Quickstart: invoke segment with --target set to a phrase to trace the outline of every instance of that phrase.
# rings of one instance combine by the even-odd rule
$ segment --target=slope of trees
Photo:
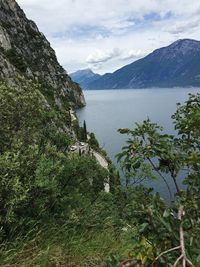
[[[104,182],[109,174],[96,163],[95,159],[86,155],[81,157],[67,153],[69,145],[73,143],[73,138],[61,126],[65,124],[59,117],[60,114],[50,106],[44,97],[40,92],[39,87],[31,82],[24,80],[23,85],[17,88],[0,83],[0,108],[1,112],[0,121],[0,206],[1,239],[9,237],[14,228],[17,233],[19,225],[20,232],[31,220],[35,221],[52,220],[56,218],[62,221],[70,218],[71,214],[82,208],[86,201],[89,204],[104,187]]]
[[[69,153],[69,146],[76,141],[73,132],[82,140],[84,131],[75,123],[71,125],[70,119],[65,115],[65,111],[58,110],[55,106],[50,104],[41,92],[40,86],[24,79],[19,87],[13,87],[0,83],[0,222],[0,266],[81,266],[104,266],[109,267],[130,265],[135,266],[200,266],[200,179],[200,95],[191,95],[185,105],[178,105],[177,110],[173,117],[177,135],[173,136],[164,134],[162,128],[149,120],[137,125],[134,129],[120,129],[121,133],[130,135],[127,144],[118,156],[125,175],[122,187],[119,176],[111,165],[108,171],[100,167],[92,156]],[[157,179],[162,178],[173,200],[168,207],[158,194],[153,194],[152,190],[139,185],[132,186],[132,182],[139,182],[145,179]],[[182,175],[183,169],[185,177],[184,182],[187,186],[186,191],[181,190],[177,183],[178,175]],[[104,184],[109,178],[112,182],[111,193],[103,192]],[[168,179],[172,179],[177,189],[174,197],[168,184]],[[98,143],[92,134],[88,142],[93,148],[98,147]]]

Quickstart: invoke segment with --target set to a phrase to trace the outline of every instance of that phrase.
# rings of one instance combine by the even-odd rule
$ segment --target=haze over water
[[[122,147],[125,143],[127,136],[120,134],[116,131],[120,128],[133,128],[136,121],[137,122],[141,122],[149,117],[153,121],[164,127],[165,131],[168,133],[174,133],[174,126],[172,122],[171,116],[176,110],[176,103],[183,103],[188,97],[188,93],[198,93],[200,90],[196,88],[183,88],[185,89],[177,88],[161,89],[155,88],[157,89],[141,89],[119,90],[93,90],[83,91],[86,99],[87,106],[77,111],[77,115],[81,124],[86,121],[88,131],[94,132],[101,146],[106,150],[108,155],[112,160],[114,164],[118,167],[116,160],[115,155],[120,152]],[[162,180],[158,181],[153,181],[144,183],[149,187],[153,187],[155,191],[160,192],[161,196],[168,200],[169,196],[165,185]],[[172,190],[175,191],[173,184],[171,183]],[[179,184],[181,184],[181,179],[179,179]]]

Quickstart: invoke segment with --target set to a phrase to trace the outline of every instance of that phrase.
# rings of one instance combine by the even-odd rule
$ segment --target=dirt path
[[[92,153],[100,165],[104,168],[108,170],[108,163],[104,157],[99,153],[93,150],[92,149]],[[105,182],[107,183],[104,183],[104,188],[105,192],[109,193],[110,191],[110,187],[109,182]]]

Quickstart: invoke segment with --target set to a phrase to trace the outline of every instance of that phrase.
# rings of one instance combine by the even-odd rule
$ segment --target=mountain
[[[90,69],[82,69],[84,70],[79,70],[75,72],[70,74],[70,76],[72,79],[74,81],[80,84],[80,85],[83,89],[87,89],[88,88],[88,84],[95,81],[102,76],[91,71],[93,70]]]
[[[73,107],[80,107],[85,105],[85,100],[81,89],[78,84],[73,82],[61,65],[58,62],[54,51],[45,37],[38,29],[35,23],[27,18],[23,11],[16,2],[15,0],[0,0],[0,79],[9,83],[15,83],[14,78],[18,75],[28,78],[40,83],[42,86],[42,92],[46,98],[50,98],[59,106],[63,106],[67,102]]]
[[[200,41],[188,39],[183,39],[177,41],[166,47],[160,48],[143,58],[121,68],[113,73],[103,75],[98,79],[88,84],[88,88],[93,89],[104,89],[137,88],[160,87],[191,86],[200,86]]]

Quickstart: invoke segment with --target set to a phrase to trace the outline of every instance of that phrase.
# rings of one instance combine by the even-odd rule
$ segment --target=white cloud
[[[155,49],[169,44],[179,38],[191,38],[198,39],[200,30],[199,16],[200,14],[200,2],[196,0],[176,0],[105,0],[60,0],[56,1],[48,0],[17,0],[29,18],[35,21],[42,32],[47,36],[56,52],[60,63],[70,72],[90,66],[94,69],[98,67],[100,73],[112,71],[139,58]],[[116,46],[118,49],[118,56],[115,50]]]
[[[170,33],[174,34],[178,34],[193,30],[194,29],[198,27],[199,27],[200,19],[200,18],[196,18],[198,19],[186,21],[182,21],[178,22],[173,25],[169,27],[167,27],[164,29]]]
[[[139,49],[140,50],[134,50],[132,49],[128,51],[122,56],[123,61],[124,60],[133,59],[137,59],[145,55],[143,54],[145,53],[141,53],[143,52]]]
[[[93,64],[105,62],[119,56],[121,53],[119,49],[118,48],[114,48],[114,49],[108,51],[96,50],[87,57],[86,62],[90,64]]]
[[[187,0],[181,0],[180,4],[173,0],[96,0],[61,0],[57,1],[45,0],[18,0],[18,3],[24,7],[28,15],[38,21],[41,27],[45,29],[48,33],[62,31],[67,29],[71,29],[71,25],[81,25],[85,24],[96,25],[104,27],[107,29],[116,29],[129,26],[134,24],[134,21],[129,19],[143,19],[144,15],[153,12],[157,12],[162,18],[167,12],[171,11],[177,15],[186,15],[196,11],[199,6],[198,1],[194,0],[189,1]]]

